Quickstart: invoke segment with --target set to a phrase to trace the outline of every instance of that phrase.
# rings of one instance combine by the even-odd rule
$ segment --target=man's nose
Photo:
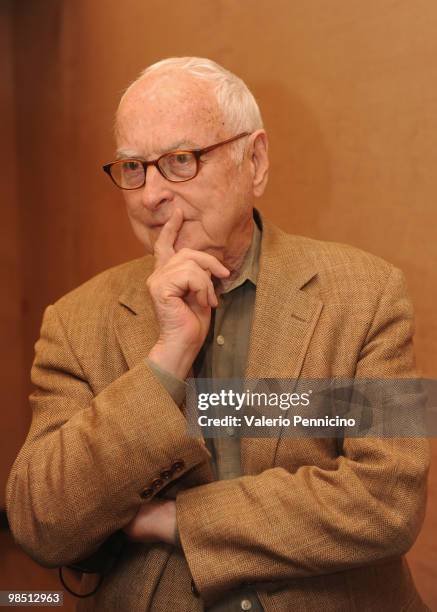
[[[165,203],[171,200],[173,196],[173,192],[171,188],[171,183],[163,177],[155,166],[152,165],[147,167],[146,178],[145,184],[142,189],[142,195],[143,205],[150,210],[155,210]]]

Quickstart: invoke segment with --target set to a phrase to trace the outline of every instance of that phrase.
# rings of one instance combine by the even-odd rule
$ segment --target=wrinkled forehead
[[[167,133],[175,136],[178,132],[181,136],[199,134],[199,138],[207,134],[214,138],[220,136],[224,130],[224,123],[222,114],[219,110],[215,96],[212,83],[183,74],[176,74],[171,72],[157,75],[153,74],[147,75],[135,83],[127,90],[120,103],[116,119],[116,133],[117,141],[131,140],[136,134],[147,135],[155,141],[160,136],[164,138]]]

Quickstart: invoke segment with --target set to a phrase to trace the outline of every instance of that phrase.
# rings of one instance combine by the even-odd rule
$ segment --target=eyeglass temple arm
[[[243,132],[243,133],[215,144],[199,150],[192,152],[198,155],[200,155],[209,152],[220,146],[234,141],[250,134],[250,132]]]
[[[202,149],[190,151],[195,154],[197,158],[203,154],[211,151],[218,147],[223,145],[234,141],[250,134],[250,132],[243,132],[243,133]],[[155,165],[157,168],[159,160],[167,154],[164,154],[157,159],[148,161],[142,160],[135,158],[142,163],[145,174],[149,165]],[[116,162],[112,162],[103,166],[103,169],[112,179],[111,168],[115,163],[117,163],[124,160],[117,160]]]

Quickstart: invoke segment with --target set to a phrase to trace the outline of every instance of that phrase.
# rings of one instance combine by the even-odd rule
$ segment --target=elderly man
[[[428,449],[421,438],[345,438],[342,444],[331,438],[218,438],[210,440],[188,435],[185,408],[185,381],[188,376],[219,378],[363,377],[402,378],[414,375],[411,310],[400,271],[378,258],[348,246],[320,242],[283,233],[254,209],[254,200],[264,193],[268,170],[267,139],[256,102],[242,81],[212,61],[195,58],[173,58],[148,67],[123,95],[116,117],[117,161],[103,167],[123,194],[131,224],[148,255],[99,274],[46,309],[33,365],[33,425],[11,472],[7,490],[8,516],[16,540],[37,562],[50,567],[86,563],[117,535],[124,539],[118,558],[94,596],[81,600],[80,609],[151,611],[298,610],[424,610],[403,555],[415,541],[424,513]],[[93,577],[82,578],[82,593],[93,589]]]

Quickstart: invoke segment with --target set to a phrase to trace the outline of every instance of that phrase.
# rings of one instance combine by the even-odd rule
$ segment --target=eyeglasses
[[[221,146],[232,142],[245,136],[249,135],[249,132],[244,132],[231,138],[201,149],[191,150],[178,150],[165,153],[155,160],[147,161],[135,158],[127,158],[110,163],[103,166],[104,172],[108,174],[117,187],[126,190],[131,190],[140,188],[145,185],[146,179],[147,168],[151,165],[155,166],[163,177],[172,182],[183,182],[188,181],[196,177],[200,169],[200,160],[201,156]]]

